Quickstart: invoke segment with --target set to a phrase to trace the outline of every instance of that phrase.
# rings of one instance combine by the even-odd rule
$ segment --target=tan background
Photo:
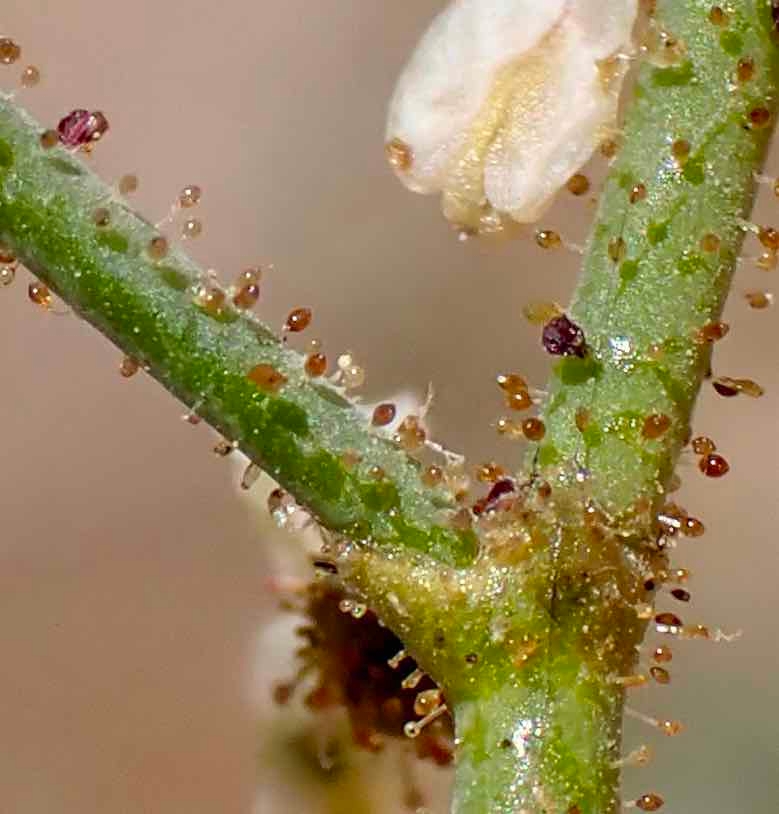
[[[205,233],[193,251],[227,278],[248,262],[273,261],[277,268],[260,311],[276,325],[292,305],[314,305],[316,329],[332,353],[352,347],[368,367],[368,397],[388,396],[407,384],[420,394],[431,379],[439,390],[433,423],[438,436],[476,456],[518,461],[519,451],[498,443],[490,426],[500,409],[492,378],[500,370],[520,369],[541,385],[547,368],[534,331],[520,319],[520,306],[531,299],[567,299],[578,263],[574,254],[545,255],[527,240],[496,248],[458,244],[442,222],[435,202],[405,193],[385,168],[381,149],[384,108],[399,66],[439,1],[389,3],[378,0],[221,0],[101,0],[9,0],[2,23],[44,73],[45,84],[23,95],[32,112],[49,123],[78,105],[106,110],[114,128],[94,161],[107,178],[136,170],[142,180],[137,202],[150,217],[161,217],[178,189],[190,181],[203,184]],[[26,277],[0,293],[0,361],[3,374],[0,573],[0,811],[18,814],[196,814],[318,810],[293,772],[268,771],[274,747],[256,666],[256,636],[271,607],[262,579],[277,561],[235,489],[235,471],[210,455],[210,432],[180,422],[181,407],[149,379],[120,380],[117,351],[75,319],[46,316],[26,302]],[[728,310],[734,331],[717,352],[717,371],[756,378],[768,389],[764,400],[723,400],[706,391],[694,426],[716,438],[733,466],[723,482],[704,482],[689,459],[682,464],[685,502],[711,529],[703,540],[685,544],[676,561],[695,569],[694,600],[687,617],[746,632],[733,646],[679,645],[672,687],[644,690],[633,703],[648,712],[685,719],[690,732],[672,742],[630,725],[628,743],[653,742],[660,748],[653,767],[627,775],[630,794],[658,789],[676,813],[774,812],[779,791],[779,650],[777,646],[777,331],[777,312],[751,313],[736,294]],[[582,241],[591,209],[586,202],[564,200],[546,222],[563,224],[568,238]],[[776,277],[744,265],[735,290],[775,285]],[[260,659],[266,681],[287,650],[278,644]],[[391,802],[399,795],[396,771],[378,794]],[[777,221],[777,201],[765,194],[762,218]],[[256,778],[257,732],[265,748],[259,793]],[[16,71],[3,68],[0,83],[11,88]],[[281,786],[295,781],[297,797],[286,798]]]

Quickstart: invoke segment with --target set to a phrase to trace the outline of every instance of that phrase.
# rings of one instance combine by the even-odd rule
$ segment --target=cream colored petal
[[[456,0],[433,20],[402,73],[390,104],[387,127],[387,142],[396,139],[411,147],[414,160],[409,168],[398,173],[402,181],[413,190],[426,193],[439,191],[444,183],[448,164],[467,140],[469,128],[490,95],[497,71],[537,45],[557,20],[565,7],[565,0]]]
[[[454,3],[434,21],[403,74],[390,107],[388,138],[395,140],[398,175],[413,190],[425,192],[441,191],[444,214],[450,220],[472,231],[496,231],[506,226],[506,215],[521,223],[537,219],[559,188],[588,159],[608,129],[614,126],[618,98],[637,13],[637,0],[571,0],[549,3],[470,0]]]

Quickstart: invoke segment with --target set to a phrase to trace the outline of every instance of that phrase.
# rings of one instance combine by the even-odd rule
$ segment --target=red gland
[[[586,354],[586,345],[584,333],[579,326],[563,314],[553,319],[546,324],[543,330],[542,341],[544,347],[549,354],[562,356],[576,356],[583,358]]]
[[[98,140],[109,130],[109,124],[104,114],[98,111],[92,112],[82,109],[78,109],[73,111],[60,120],[57,129],[60,142],[67,147],[78,148]]]

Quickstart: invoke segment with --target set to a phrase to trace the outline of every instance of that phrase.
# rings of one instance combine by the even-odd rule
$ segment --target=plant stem
[[[149,244],[160,232],[130,209],[82,163],[60,148],[44,149],[39,142],[43,128],[15,106],[9,98],[0,96],[0,240],[13,250],[17,257],[72,307],[142,365],[169,390],[231,440],[283,485],[331,531],[376,544],[396,545],[433,553],[446,562],[466,562],[475,550],[474,534],[454,531],[444,523],[453,500],[445,490],[427,487],[420,478],[421,466],[373,430],[328,381],[307,377],[302,356],[286,348],[261,322],[226,303],[216,310],[197,306],[195,293],[199,287],[211,285],[207,274],[175,247],[159,260],[150,257]],[[260,363],[284,377],[283,387],[262,389],[247,376]],[[108,210],[111,225],[98,227],[93,216],[97,209]],[[372,467],[380,467],[386,476],[378,481]]]
[[[620,680],[632,675],[654,594],[666,564],[654,517],[690,429],[691,411],[710,362],[711,344],[745,234],[745,220],[776,112],[779,59],[769,0],[731,0],[712,22],[710,0],[658,0],[652,23],[657,43],[639,73],[618,156],[609,174],[571,314],[585,331],[589,353],[557,363],[545,410],[546,438],[533,450],[518,499],[505,511],[485,514],[476,533],[451,527],[452,495],[423,484],[419,465],[370,429],[331,385],[308,378],[302,361],[255,319],[230,307],[204,308],[192,291],[212,283],[177,248],[158,261],[147,250],[157,231],[113,196],[112,191],[65,151],[41,147],[39,126],[0,95],[0,239],[62,298],[281,482],[337,539],[331,548],[346,586],[361,593],[442,687],[455,714],[459,740],[455,814],[611,814],[617,810],[623,691]],[[280,388],[258,387],[247,375],[260,363],[282,375]],[[99,206],[109,211],[110,226],[96,226],[93,214]]]
[[[548,478],[573,483],[578,475],[587,477],[593,499],[611,515],[621,515],[643,502],[661,499],[680,451],[689,438],[691,413],[703,379],[709,369],[712,343],[704,338],[719,321],[745,234],[744,221],[751,209],[755,182],[775,122],[779,55],[768,0],[739,0],[724,5],[724,25],[710,21],[712,4],[705,0],[659,0],[654,21],[654,30],[668,32],[677,43],[672,47],[659,47],[641,67],[622,135],[620,151],[606,182],[581,277],[570,312],[583,329],[591,352],[585,360],[570,356],[556,365],[545,414],[547,437],[537,450],[537,469]],[[670,427],[656,438],[647,437],[643,426],[649,416],[670,418]]]

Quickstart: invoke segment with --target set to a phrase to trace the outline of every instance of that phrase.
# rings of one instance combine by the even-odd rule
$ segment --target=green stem
[[[607,180],[581,278],[571,308],[572,317],[583,327],[591,353],[586,359],[568,358],[557,364],[545,413],[548,434],[537,452],[540,471],[549,479],[573,482],[578,471],[587,471],[592,497],[611,514],[623,514],[648,497],[653,504],[666,488],[681,448],[689,437],[692,408],[710,363],[711,343],[701,339],[701,330],[719,321],[745,234],[743,222],[751,210],[755,186],[754,173],[761,167],[775,119],[779,57],[768,0],[739,0],[725,4],[725,21],[719,25],[709,20],[713,4],[705,0],[659,0],[655,18],[655,29],[668,32],[678,42],[671,64],[661,66],[648,61],[642,66],[624,127],[621,148]],[[671,426],[657,439],[647,438],[642,429],[649,416],[668,417]],[[657,52],[649,58],[662,63],[664,56]]]
[[[585,330],[589,353],[557,363],[545,410],[546,438],[532,453],[522,494],[511,510],[482,518],[476,534],[450,527],[451,495],[423,484],[418,464],[368,428],[332,386],[307,378],[301,360],[254,319],[231,308],[201,308],[192,293],[207,277],[177,249],[158,262],[148,256],[155,229],[113,197],[109,189],[62,149],[44,150],[37,124],[0,95],[0,240],[74,308],[281,482],[342,542],[331,547],[347,586],[362,593],[442,687],[456,715],[459,744],[454,810],[459,814],[613,814],[618,806],[622,679],[632,674],[653,596],[649,575],[659,582],[666,559],[656,543],[655,514],[689,430],[693,405],[711,358],[706,333],[719,319],[745,232],[744,224],[776,112],[778,59],[769,0],[730,0],[720,21],[710,21],[710,0],[659,0],[653,25],[677,41],[641,67],[617,159],[609,174],[571,315]],[[259,387],[246,376],[259,363],[284,376],[280,390]],[[98,227],[92,215],[99,206],[110,210],[110,226]]]
[[[39,141],[43,128],[16,107],[9,98],[0,96],[0,241],[73,308],[137,361],[169,390],[231,440],[286,488],[329,530],[380,545],[397,545],[433,553],[445,562],[464,562],[475,552],[475,536],[446,527],[446,515],[454,500],[445,490],[424,486],[420,465],[375,431],[328,382],[307,377],[302,357],[288,349],[258,320],[227,305],[216,311],[197,306],[194,293],[209,277],[177,248],[156,262],[147,250],[158,230],[132,211],[80,161],[59,148],[45,149]],[[268,365],[286,379],[278,391],[257,386],[247,375],[259,364]],[[98,227],[93,216],[97,209],[107,209],[111,225]],[[382,480],[376,479],[374,466],[386,473]]]

